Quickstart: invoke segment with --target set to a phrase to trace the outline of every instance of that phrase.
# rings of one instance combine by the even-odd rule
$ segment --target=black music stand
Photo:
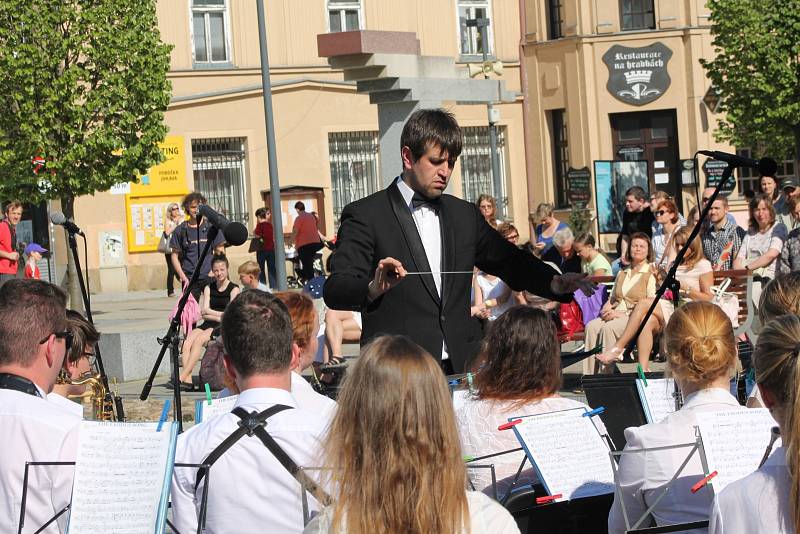
[[[26,462],[24,472],[23,483],[18,534],[22,534],[25,516],[28,487],[28,476],[30,467],[68,465],[75,466],[75,462],[59,461],[54,461],[50,462]],[[206,464],[193,464],[175,463],[173,467],[194,467],[205,470],[205,481],[198,519],[198,525],[197,534],[201,534],[205,528],[207,507],[208,489],[208,481],[210,474],[210,465]],[[68,504],[34,532],[34,534],[39,534],[43,531],[71,508],[71,504]],[[181,534],[171,523],[167,516],[166,523],[176,534]]]

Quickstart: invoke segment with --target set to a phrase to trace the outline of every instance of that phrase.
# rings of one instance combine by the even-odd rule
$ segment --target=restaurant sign
[[[609,71],[609,78],[606,87],[613,96],[625,103],[638,106],[644,105],[654,101],[664,94],[670,85],[671,81],[668,73],[667,64],[673,52],[662,43],[655,43],[647,47],[633,48],[617,45],[612,46],[603,56],[603,60]]]

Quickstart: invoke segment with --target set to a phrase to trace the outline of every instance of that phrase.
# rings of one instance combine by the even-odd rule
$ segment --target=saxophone
[[[65,378],[64,383],[72,385],[82,385],[86,386],[86,390],[81,395],[69,395],[68,398],[73,399],[79,399],[82,405],[88,398],[91,408],[91,416],[86,418],[88,419],[99,421],[111,421],[115,420],[114,405],[113,399],[104,386],[100,374],[93,374],[89,372],[76,379]]]

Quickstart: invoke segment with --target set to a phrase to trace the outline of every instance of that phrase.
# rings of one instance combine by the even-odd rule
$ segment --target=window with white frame
[[[353,31],[363,29],[363,22],[362,0],[327,0],[327,5],[329,32],[333,33],[347,31]]]
[[[500,175],[500,191],[496,190],[492,175],[491,152],[488,126],[481,127],[463,127],[464,140],[462,152],[460,156],[463,198],[469,202],[476,202],[479,196],[487,193],[496,199],[497,207],[497,217],[503,219],[508,218],[508,200],[506,190],[505,148],[505,128],[497,126],[497,146]]]
[[[245,223],[249,220],[249,212],[247,208],[245,192],[245,138],[218,138],[214,139],[192,139],[192,162],[195,190],[202,193],[206,198],[209,206],[218,211],[230,220]]]
[[[358,131],[356,132],[334,132],[328,134],[332,197],[335,226],[339,225],[339,218],[343,209],[347,204],[365,197],[379,190],[381,186],[378,170],[379,143],[377,131]]]
[[[192,37],[193,41],[193,62],[199,64],[230,63],[230,55],[228,33],[228,15],[227,0],[191,0]]]
[[[492,55],[492,35],[491,12],[490,0],[456,0],[458,13],[460,52],[461,55],[482,55],[485,47],[488,55]],[[473,26],[468,26],[467,21],[472,19],[489,19],[490,23],[486,30],[487,38],[488,43],[484,44],[481,35],[480,28]]]

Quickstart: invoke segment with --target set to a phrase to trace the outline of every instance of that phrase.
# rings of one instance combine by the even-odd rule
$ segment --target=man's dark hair
[[[244,378],[258,374],[288,371],[291,361],[293,332],[291,320],[286,306],[272,294],[260,291],[247,291],[242,293],[228,305],[223,316],[221,329],[225,351],[237,372]]]
[[[303,202],[301,201],[297,201],[294,205],[295,210],[300,211],[305,211],[305,206]]]
[[[203,194],[199,192],[191,192],[184,197],[182,201],[182,206],[185,212],[187,211],[190,205],[195,202],[198,202],[198,204],[206,204],[207,201]]]
[[[266,218],[266,209],[262,207],[256,210],[255,215],[258,218]]]
[[[68,360],[73,363],[77,362],[84,356],[88,349],[93,347],[99,340],[100,334],[93,325],[78,312],[70,309],[66,311],[69,327],[73,334],[73,342],[70,350],[67,355]]]
[[[646,199],[647,195],[645,191],[642,187],[638,186],[631,186],[625,193],[626,197],[630,196],[634,196],[635,199],[641,201]]]
[[[0,287],[0,365],[18,364],[24,366],[32,364],[37,353],[39,342],[53,333],[65,330],[67,326],[66,309],[66,294],[58,287],[47,282],[35,279],[11,279]]]
[[[415,161],[419,159],[431,145],[439,145],[442,150],[447,152],[449,160],[455,162],[462,150],[463,142],[463,133],[453,114],[442,109],[422,109],[413,113],[404,126],[401,135],[401,147],[408,146]]]

